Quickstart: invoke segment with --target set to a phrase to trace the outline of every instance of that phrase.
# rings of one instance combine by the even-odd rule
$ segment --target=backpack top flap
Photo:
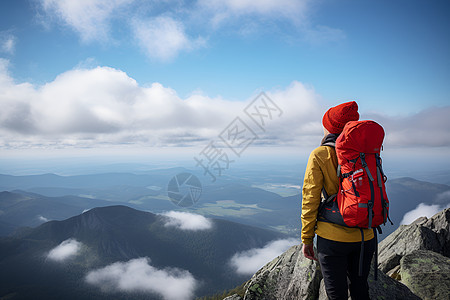
[[[380,153],[381,148],[385,134],[383,127],[374,121],[368,120],[362,121],[351,121],[346,124],[342,132],[336,140],[336,152],[337,152],[339,161],[354,159],[359,156],[359,153]]]

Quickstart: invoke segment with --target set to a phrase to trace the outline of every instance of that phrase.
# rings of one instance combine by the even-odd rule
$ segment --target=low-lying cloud
[[[165,269],[161,270],[149,265],[149,258],[139,258],[124,262],[118,262],[96,270],[89,272],[85,278],[88,283],[100,287],[103,291],[108,292],[122,291],[129,292],[145,292],[158,294],[167,300],[181,300],[192,299],[198,283],[191,273],[187,271],[178,269]]]
[[[61,244],[54,248],[48,253],[47,258],[56,261],[61,262],[73,257],[79,254],[80,249],[81,251],[82,244],[74,239],[70,239],[63,241]]]
[[[49,220],[49,219],[41,215],[38,215],[37,217],[39,221],[44,222],[48,222]]]
[[[183,230],[191,231],[206,230],[210,230],[213,226],[213,222],[201,215],[184,212],[171,211],[161,214],[166,217],[165,224],[166,227],[174,227]]]
[[[417,219],[421,217],[425,217],[430,218],[437,213],[446,208],[450,208],[450,202],[446,205],[433,204],[429,205],[424,203],[420,203],[415,209],[410,211],[405,214],[400,224],[403,225],[408,225],[415,221]]]
[[[272,241],[262,248],[255,248],[242,252],[237,253],[231,258],[230,262],[232,266],[238,274],[247,275],[253,274],[266,264],[281,254],[289,248],[294,245],[300,243],[295,239],[285,239],[281,240]]]

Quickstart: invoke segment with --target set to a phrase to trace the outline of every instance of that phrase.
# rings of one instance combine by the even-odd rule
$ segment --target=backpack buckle
[[[362,176],[364,171],[363,169],[359,169],[355,171],[354,171],[351,176],[351,181],[355,182],[359,179],[358,178]]]

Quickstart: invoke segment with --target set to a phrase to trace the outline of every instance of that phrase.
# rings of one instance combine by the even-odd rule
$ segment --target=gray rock
[[[373,272],[373,268],[372,268],[368,278],[369,290],[369,295],[372,300],[413,300],[420,300],[420,298],[412,292],[411,292],[409,288],[403,284],[391,278],[385,274],[379,271],[377,281],[374,280]],[[323,279],[320,284],[319,295],[319,300],[327,300],[328,298],[326,294],[325,287]]]
[[[428,250],[436,252],[448,257],[450,257],[450,207],[438,213],[429,219],[422,217],[418,219],[410,225],[402,225],[390,235],[383,240],[379,245],[379,250],[378,265],[381,270],[386,273],[399,265],[402,257],[416,250]]]
[[[425,300],[444,299],[450,299],[450,258],[434,252],[425,250],[417,250],[403,257],[400,262],[400,271],[401,281],[411,289],[416,294]]]
[[[388,300],[420,300],[420,298],[416,295],[405,285],[390,277],[379,270],[378,271],[378,276],[377,281],[374,280],[373,267],[372,268],[368,278],[369,290],[369,295],[372,300],[378,299],[379,300],[383,299]]]
[[[259,270],[245,285],[246,292],[244,296],[244,300],[251,300],[255,299],[262,300],[266,300],[317,299],[320,281],[322,277],[318,263],[304,257],[301,250],[302,245],[297,245],[292,247]]]

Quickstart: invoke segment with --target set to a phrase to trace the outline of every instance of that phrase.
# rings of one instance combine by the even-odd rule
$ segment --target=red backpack
[[[385,186],[386,177],[383,172],[380,153],[385,133],[382,127],[374,121],[351,121],[346,124],[342,132],[336,140],[335,147],[339,165],[337,171],[339,179],[339,192],[329,198],[323,188],[324,199],[319,210],[319,220],[334,223],[348,227],[369,228],[375,228],[388,221],[389,201],[387,197]]]
[[[377,237],[375,227],[381,233],[380,225],[385,224],[387,220],[393,225],[388,215],[389,205],[385,187],[386,177],[383,172],[380,154],[385,133],[382,127],[374,121],[350,121],[345,125],[342,133],[337,137],[335,146],[338,162],[337,174],[339,178],[339,188],[338,193],[329,197],[323,188],[322,192],[324,199],[319,207],[318,220],[335,223],[343,226],[360,228],[362,240],[361,245],[359,269],[359,276],[362,276],[362,267],[364,248],[364,237],[362,228],[374,228],[375,242],[377,246]],[[377,281],[378,255],[375,249],[374,264],[374,277]]]

